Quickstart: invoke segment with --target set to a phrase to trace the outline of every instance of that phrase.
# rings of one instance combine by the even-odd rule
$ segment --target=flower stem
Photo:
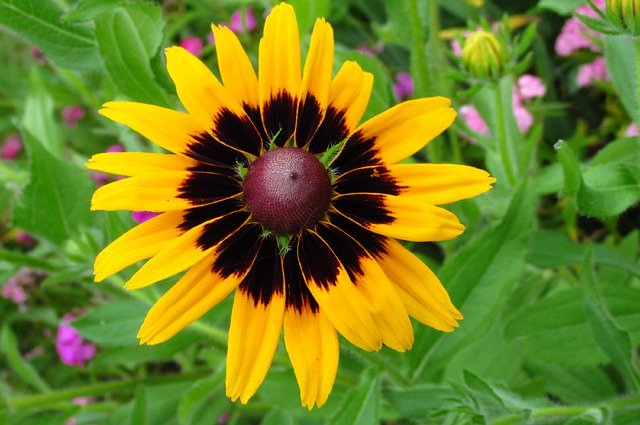
[[[192,381],[205,376],[208,376],[211,372],[207,370],[202,370],[189,373],[157,376],[118,381],[104,382],[40,394],[15,396],[6,398],[5,401],[8,407],[13,410],[25,410],[35,408],[41,408],[45,406],[50,406],[56,403],[68,401],[81,396],[93,396],[122,391],[130,391],[134,389],[139,385],[147,385],[186,382]]]
[[[498,147],[504,170],[510,186],[515,186],[516,180],[516,174],[513,167],[517,167],[517,160],[511,148],[509,140],[507,138],[507,123],[505,117],[506,112],[502,94],[501,83],[497,81],[493,89],[496,120],[496,126],[498,141]]]

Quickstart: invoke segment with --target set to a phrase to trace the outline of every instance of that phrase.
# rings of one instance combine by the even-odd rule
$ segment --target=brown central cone
[[[257,159],[249,166],[244,182],[244,199],[255,220],[268,229],[278,234],[292,234],[316,224],[327,212],[331,197],[331,183],[326,169],[314,155],[300,148],[284,147],[268,152]]]

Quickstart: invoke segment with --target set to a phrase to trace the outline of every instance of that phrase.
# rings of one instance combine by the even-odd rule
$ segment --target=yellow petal
[[[363,71],[357,63],[352,61],[347,61],[343,65],[331,83],[329,94],[329,104],[338,111],[343,111],[345,115],[345,119],[348,130],[351,132],[355,129],[367,107],[371,93],[373,82],[373,74]]]
[[[381,335],[383,343],[397,351],[401,352],[411,348],[414,340],[413,329],[407,313],[400,297],[377,262],[371,257],[360,258],[360,267],[363,274],[356,279],[356,287],[364,299],[376,326]]]
[[[153,257],[131,277],[125,286],[128,289],[138,289],[149,285],[179,273],[197,263],[208,255],[211,255],[220,242],[215,245],[204,247],[199,244],[199,239],[206,231],[208,225],[215,221],[223,220],[230,215],[226,215],[205,222],[190,229],[179,237],[173,240],[168,244],[157,254]],[[236,229],[232,228],[228,230],[230,236]]]
[[[225,87],[234,97],[238,103],[247,105],[258,108],[258,80],[251,61],[242,47],[237,37],[228,27],[212,25],[212,29],[216,42],[216,51],[221,77]]]
[[[181,185],[192,174],[189,172],[162,172],[131,177],[110,183],[97,189],[92,197],[91,210],[130,210],[134,211],[143,210],[157,212],[186,209],[192,206],[191,200],[179,198]]]
[[[284,91],[293,96],[297,95],[299,91],[301,80],[299,33],[295,13],[293,7],[283,2],[274,7],[265,22],[263,37],[260,42],[259,53],[259,91],[260,103],[263,104]]]
[[[209,311],[235,289],[243,276],[232,275],[227,278],[222,277],[212,271],[212,258],[205,258],[195,265],[155,303],[148,313],[138,333],[139,343],[157,344],[167,340]]]
[[[436,329],[447,332],[453,331],[458,325],[457,320],[462,320],[462,316],[452,303],[446,290],[432,271],[413,254],[394,240],[387,240],[387,253],[377,260],[383,270],[395,287],[409,314],[421,322]]]
[[[327,245],[317,234],[309,232],[302,237],[298,246],[298,256],[304,278],[310,291],[322,310],[338,331],[353,344],[367,351],[380,350],[382,343],[382,338],[367,306],[366,301],[349,277],[344,267]],[[323,264],[322,268],[330,268],[337,264],[338,269],[333,271],[336,278],[325,287],[310,267],[312,261],[316,264]]]
[[[107,102],[99,112],[107,118],[127,126],[158,145],[174,153],[183,153],[187,151],[189,143],[193,143],[192,136],[199,135],[205,133],[204,128],[195,121],[190,115],[180,112],[153,105],[131,102],[119,101],[115,102]]]
[[[99,282],[129,266],[139,261],[152,257],[162,250],[168,242],[184,232],[178,228],[183,221],[183,211],[170,211],[159,215],[142,223],[125,233],[114,241],[98,254],[95,261],[95,280]]]
[[[195,56],[181,47],[175,46],[166,49],[167,69],[175,85],[178,96],[186,109],[202,127],[211,130],[215,128],[215,121],[221,111],[226,110],[239,117],[246,117],[243,109],[227,89],[222,85],[208,68]]]
[[[87,168],[114,174],[127,176],[131,176],[169,171],[184,171],[197,165],[197,161],[181,155],[134,152],[123,152],[119,153],[100,153],[92,156],[86,164]]]
[[[441,97],[431,97],[406,101],[370,119],[355,130],[360,131],[365,139],[376,137],[374,147],[383,161],[390,164],[401,160],[415,153],[451,125],[457,113],[449,107],[451,100]]]
[[[234,401],[238,399],[245,404],[256,391],[264,379],[272,362],[273,357],[279,341],[280,332],[282,327],[285,305],[285,298],[283,293],[273,293],[267,307],[260,303],[256,305],[251,297],[237,289],[235,294],[230,324],[227,357],[226,386],[226,394]]]
[[[395,164],[387,167],[399,186],[406,187],[402,191],[403,196],[416,196],[434,205],[445,204],[472,197],[487,191],[495,181],[486,171],[465,165],[445,164]]]
[[[383,205],[391,220],[389,223],[375,223],[359,220],[355,217],[352,218],[371,231],[386,236],[415,242],[449,240],[459,235],[464,231],[464,227],[453,213],[441,208],[432,205],[419,199],[414,199],[409,197],[386,195],[381,194],[376,196]],[[352,200],[357,200],[358,194],[351,194],[338,197],[346,196],[353,197]]]
[[[284,322],[284,335],[285,345],[291,361],[300,390],[301,403],[311,410],[316,404],[319,408],[325,403],[331,391],[335,378],[338,366],[339,352],[337,333],[335,328],[322,311],[312,312],[306,309],[300,312],[292,308],[285,311]]]
[[[296,127],[296,142],[298,146],[303,146],[308,143],[324,118],[328,104],[329,89],[333,64],[334,48],[333,31],[330,25],[323,19],[317,19],[312,33],[308,55],[306,59],[299,96],[300,102],[298,106],[297,121],[301,124]]]

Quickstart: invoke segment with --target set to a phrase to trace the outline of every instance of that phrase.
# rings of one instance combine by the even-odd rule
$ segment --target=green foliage
[[[205,42],[212,23],[229,23],[232,13],[252,6],[258,29],[237,34],[256,67],[264,14],[273,2],[250,0],[196,0],[156,2],[141,0],[0,0],[0,141],[19,133],[25,149],[15,160],[0,160],[0,290],[0,424],[61,424],[72,418],[79,424],[265,424],[635,424],[640,416],[640,237],[638,217],[640,194],[640,137],[624,135],[630,122],[640,123],[640,40],[631,34],[594,36],[594,47],[562,57],[551,51],[563,24],[585,0],[533,0],[526,2],[447,0],[431,1],[403,0],[290,1],[296,9],[303,52],[307,51],[315,18],[324,17],[333,25],[336,44],[334,75],[344,61],[354,60],[375,79],[364,121],[400,102],[392,88],[400,71],[413,76],[414,97],[449,96],[460,115],[452,127],[407,162],[463,163],[487,169],[497,180],[491,193],[444,207],[458,214],[467,229],[461,237],[445,242],[404,244],[434,270],[464,317],[455,333],[442,333],[414,321],[415,345],[404,354],[385,348],[375,354],[362,351],[341,338],[340,365],[334,388],[325,406],[310,411],[301,406],[298,386],[284,344],[279,345],[266,380],[248,404],[232,403],[225,394],[225,356],[232,296],[164,344],[140,346],[136,335],[149,309],[176,279],[137,292],[122,289],[138,264],[98,284],[92,282],[93,261],[100,250],[134,225],[128,212],[91,213],[89,201],[101,175],[92,175],[82,166],[89,157],[119,143],[131,151],[162,151],[132,131],[110,122],[96,112],[105,101],[125,99],[181,110],[165,66],[163,49],[194,35],[205,41],[200,58],[218,75],[215,45]],[[508,50],[503,77],[489,81],[470,77],[448,43],[479,25],[500,35]],[[96,356],[85,365],[65,366],[55,350],[60,319],[71,312],[78,336],[97,346]],[[579,68],[603,55],[611,78],[583,88],[576,84]],[[7,284],[24,269],[37,271],[38,279],[25,285],[25,303],[10,299]],[[518,81],[523,73],[541,76],[547,94],[526,100]],[[486,135],[472,129],[460,107],[474,105],[487,126]],[[616,33],[616,24],[609,15],[583,19],[590,27]],[[65,122],[62,111],[75,104],[86,112],[73,126]],[[523,130],[517,106],[531,114],[531,126]],[[20,242],[22,230],[32,235],[36,241]],[[32,57],[31,47],[39,47],[45,59]],[[77,397],[91,397],[88,405],[80,405]],[[342,145],[322,158],[328,162]]]

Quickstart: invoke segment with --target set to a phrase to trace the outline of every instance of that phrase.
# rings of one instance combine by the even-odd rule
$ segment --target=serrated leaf
[[[629,138],[622,138],[609,142],[601,149],[596,153],[589,163],[589,167],[615,162],[623,162],[631,165],[640,164],[640,137],[633,137]]]
[[[62,10],[58,7],[56,2],[36,0],[0,0],[0,24],[14,31],[41,49],[47,59],[60,66],[77,69],[96,69],[100,64],[91,26],[87,25],[76,25],[64,22],[61,18]]]
[[[21,201],[14,209],[14,222],[16,226],[59,245],[74,237],[83,226],[89,226],[93,221],[93,217],[90,211],[90,199],[94,186],[87,174],[71,163],[55,158],[43,147],[27,129],[22,129],[22,136],[28,151],[31,177],[29,184],[25,187]]]
[[[635,204],[640,200],[640,168],[633,165],[621,163],[608,163],[589,168],[584,175],[583,183],[580,187],[577,199],[579,212],[588,216],[601,217],[608,217],[620,214]]]
[[[436,416],[455,409],[461,406],[461,402],[454,391],[448,385],[428,384],[420,384],[405,388],[387,388],[383,389],[383,393],[384,399],[390,402],[399,413],[405,417],[422,418],[427,418],[432,416]]]
[[[216,390],[220,390],[222,397],[222,389],[224,382],[224,373],[221,372],[225,369],[220,369],[220,371],[214,375],[202,379],[196,382],[185,392],[183,397],[180,401],[178,409],[178,417],[182,423],[188,423],[190,417],[196,408],[211,396]]]
[[[105,11],[122,4],[127,0],[80,0],[72,5],[70,9],[63,15],[63,19],[67,22],[83,22],[92,20]]]
[[[161,41],[157,39],[158,31],[151,31],[151,35],[155,33],[156,39],[150,38],[148,34],[143,34],[134,16],[139,18],[145,15],[138,11],[118,7],[99,15],[96,21],[96,36],[100,53],[106,69],[113,82],[124,95],[134,100],[159,105],[168,105],[167,97],[155,80],[150,61],[153,55],[147,50],[154,45],[159,45]],[[148,21],[144,28],[149,29]]]
[[[611,77],[612,82],[622,102],[632,119],[640,126],[640,112],[638,78],[638,63],[640,54],[636,46],[636,39],[632,37],[609,36],[605,36],[603,40],[604,46],[604,54],[606,61],[608,71]]]
[[[130,300],[117,300],[100,306],[77,318],[72,322],[75,329],[85,338],[94,343],[107,346],[138,345],[138,341],[136,337],[137,332],[147,312],[148,307],[138,301]]]

